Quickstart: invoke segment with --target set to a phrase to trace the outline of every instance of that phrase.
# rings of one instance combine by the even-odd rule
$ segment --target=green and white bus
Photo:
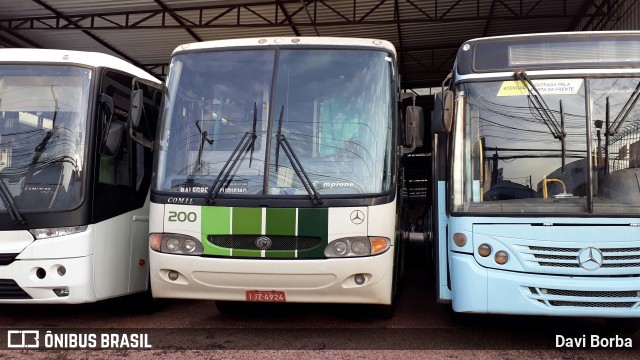
[[[165,90],[151,198],[150,229],[151,282],[154,298],[213,299],[222,313],[237,301],[353,303],[376,304],[387,313],[392,305],[402,269],[404,247],[399,228],[402,204],[400,167],[401,145],[399,114],[399,92],[395,50],[389,42],[369,39],[305,37],[238,39],[180,45],[173,53]],[[412,106],[410,115],[416,126],[408,126],[410,132],[421,124],[419,109]],[[410,134],[411,143],[419,141]]]

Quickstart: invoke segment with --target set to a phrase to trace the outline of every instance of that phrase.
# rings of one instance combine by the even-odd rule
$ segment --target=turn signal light
[[[390,247],[390,243],[388,239],[383,237],[371,237],[369,238],[371,245],[371,253],[372,255],[384,252],[385,251]]]
[[[486,257],[490,255],[492,250],[490,245],[489,245],[485,243],[483,244],[481,244],[478,248],[478,254],[483,257]]]
[[[461,233],[454,233],[453,236],[453,240],[455,244],[459,247],[464,247],[467,243],[467,236]]]

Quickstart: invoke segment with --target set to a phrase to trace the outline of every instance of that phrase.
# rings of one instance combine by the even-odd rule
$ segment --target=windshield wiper
[[[19,212],[10,192],[5,183],[3,179],[0,179],[0,197],[6,208],[12,220],[17,224],[21,225],[26,224],[26,222]]]
[[[515,78],[527,85],[529,93],[528,97],[532,100],[533,106],[545,124],[549,129],[554,138],[562,140],[566,137],[566,133],[553,114],[550,108],[546,103],[536,86],[532,82],[524,71],[514,73]]]
[[[47,133],[40,143],[35,147],[35,153],[32,159],[32,164],[35,164],[37,162],[47,146],[49,141],[54,134],[56,120],[59,109],[58,101],[53,90],[54,85],[51,85],[51,90],[55,105],[55,108],[53,116],[51,130],[47,131]]]
[[[213,144],[214,140],[208,138],[208,132],[202,130],[198,123],[201,120],[196,120],[195,124],[201,136],[196,164],[192,172],[192,175],[194,175],[201,169],[202,165],[202,159],[203,149],[205,142],[206,142],[211,145]]]
[[[284,105],[282,105],[278,122],[278,129],[276,135],[276,171],[278,170],[279,150],[281,147],[289,160],[293,169],[296,173],[309,195],[314,205],[322,204],[322,201],[319,194],[312,184],[307,174],[298,158],[293,151],[293,149],[285,136],[282,132],[282,126]]]
[[[252,131],[249,131],[245,133],[217,176],[212,185],[208,191],[206,199],[207,203],[213,203],[215,198],[221,190],[238,161],[244,152],[250,149],[253,153],[253,147],[256,137],[257,107],[254,102],[254,114]]]
[[[627,101],[624,105],[620,112],[611,124],[607,129],[606,135],[615,135],[619,130],[621,126],[626,120],[629,115],[640,97],[640,82],[636,87],[631,95]]]
[[[552,111],[545,101],[540,92],[527,75],[525,71],[521,71],[519,72],[514,72],[514,77],[518,80],[525,84],[529,93],[528,97],[531,103],[543,122],[549,129],[553,137],[561,141],[562,161],[562,173],[564,173],[566,153],[566,133],[564,130],[564,113],[561,99],[559,103],[561,120],[560,120],[559,124]]]

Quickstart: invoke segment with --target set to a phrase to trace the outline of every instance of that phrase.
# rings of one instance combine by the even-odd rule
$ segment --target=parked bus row
[[[312,37],[239,39],[186,44],[175,49],[165,84],[124,62],[105,55],[47,50],[0,50],[0,183],[2,239],[0,243],[0,302],[85,302],[149,290],[155,298],[213,299],[221,312],[235,311],[244,302],[308,302],[364,304],[374,315],[390,317],[402,282],[410,224],[402,157],[418,149],[431,158],[428,203],[418,220],[425,233],[426,257],[433,265],[437,299],[461,313],[591,316],[636,321],[640,314],[640,170],[640,32],[603,32],[520,35],[469,40],[462,45],[425,126],[423,109],[401,89],[394,47],[384,40]]]

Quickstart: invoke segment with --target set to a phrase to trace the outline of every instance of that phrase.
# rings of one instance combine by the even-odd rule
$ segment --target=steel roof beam
[[[168,13],[177,23],[184,27],[185,25],[185,19],[179,16],[168,7],[160,0],[154,0],[157,5],[164,11]],[[198,42],[204,41],[191,29],[185,27],[185,31],[191,36]]]
[[[397,0],[398,4],[404,3],[415,9],[408,17],[405,11],[404,16],[386,20],[375,19],[370,16],[389,0],[381,0],[373,4],[368,4],[368,9],[361,9],[364,15],[356,16],[355,6],[358,0],[354,0],[354,14],[344,14],[324,0],[277,0],[272,3],[252,3],[240,5],[214,5],[198,7],[180,7],[170,8],[160,5],[162,9],[126,11],[83,14],[44,16],[26,18],[22,17],[0,19],[0,23],[7,28],[15,30],[56,29],[105,30],[140,29],[185,29],[196,39],[200,38],[191,30],[203,28],[255,28],[259,27],[274,28],[290,28],[299,34],[302,27],[318,27],[341,26],[358,24],[369,25],[391,25],[421,23],[448,23],[497,20],[542,20],[587,18],[587,12],[570,14],[565,11],[561,12],[531,14],[540,3],[557,3],[557,0],[537,0],[528,11],[524,10],[522,4],[516,9],[503,0],[492,1],[492,8],[496,8],[496,3],[507,10],[506,14],[492,16],[493,11],[483,16],[480,12],[480,0],[476,0],[477,4],[477,13],[473,15],[454,15],[453,11],[462,1],[458,0],[448,7],[441,15],[437,14],[438,1],[435,2],[436,12],[433,16],[416,4],[416,0]],[[330,20],[317,19],[318,9],[328,10],[337,15]],[[276,5],[279,10],[266,15],[256,7],[263,7]],[[314,13],[308,13],[308,19],[299,18],[294,24],[293,19],[300,12],[310,10]],[[287,11],[285,4],[295,4],[299,5],[295,11]],[[167,23],[166,17],[172,17],[176,23]],[[39,0],[32,0],[46,7],[53,9]],[[228,17],[234,17],[235,21],[229,22]],[[219,12],[215,15],[211,14],[212,9]],[[279,14],[283,14],[284,20],[280,20]],[[159,4],[164,4],[159,0],[154,0]],[[566,10],[566,0],[562,2]]]

